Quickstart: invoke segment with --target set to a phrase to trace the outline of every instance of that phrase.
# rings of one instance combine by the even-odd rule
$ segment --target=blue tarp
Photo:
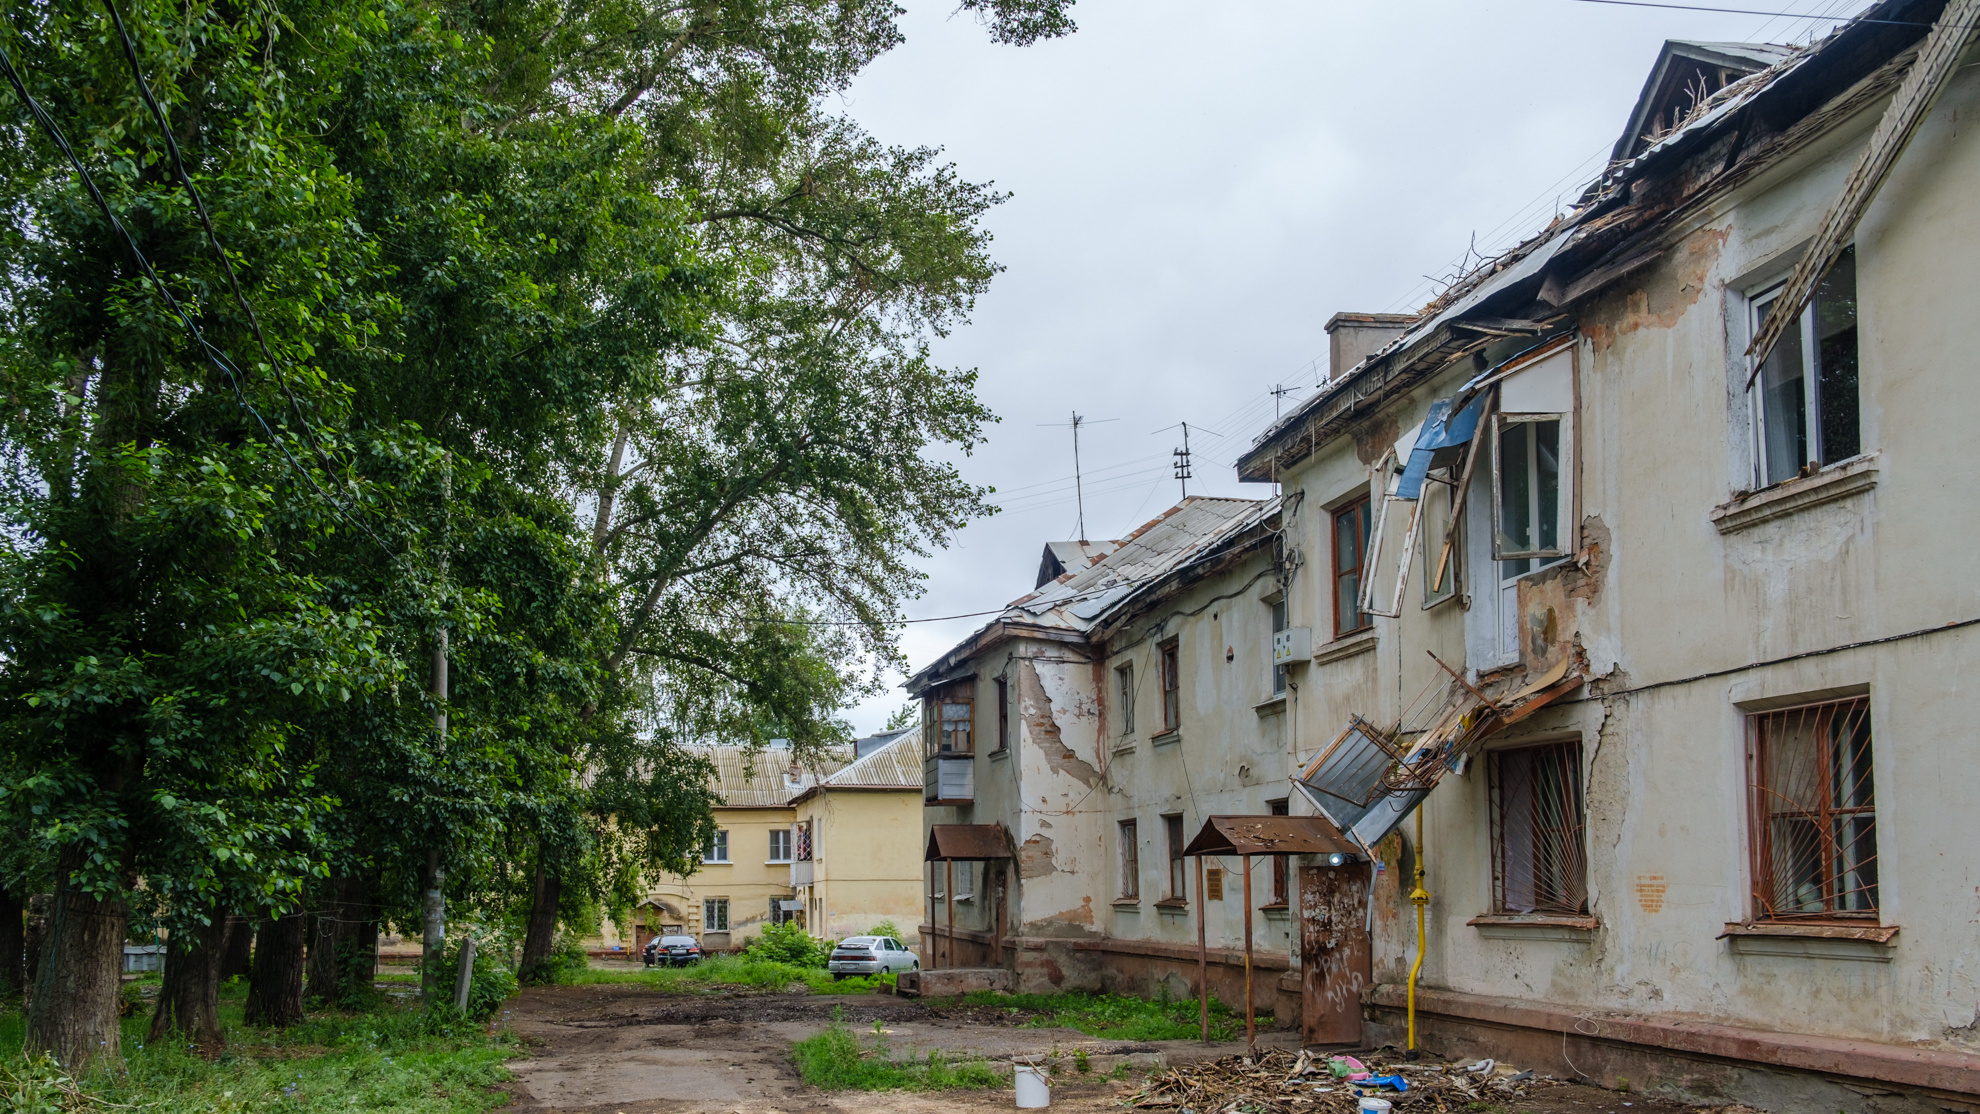
[[[1434,455],[1437,450],[1469,443],[1475,435],[1486,399],[1481,395],[1454,416],[1450,414],[1452,399],[1439,399],[1432,403],[1397,488],[1396,495],[1399,499],[1418,500]]]

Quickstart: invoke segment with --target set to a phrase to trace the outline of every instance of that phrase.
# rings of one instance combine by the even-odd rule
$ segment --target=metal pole
[[[1243,868],[1244,932],[1244,958],[1247,1056],[1255,1054],[1255,1024],[1253,994],[1253,958],[1252,887],[1251,880],[1252,857],[1248,854],[1241,857]]]
[[[1208,996],[1207,983],[1207,950],[1205,921],[1207,904],[1204,899],[1204,870],[1203,859],[1199,854],[1196,858],[1196,883],[1198,918],[1198,968],[1199,1016],[1202,1042],[1207,1045],[1210,1041],[1207,1005]]]
[[[946,879],[945,888],[945,899],[947,910],[948,930],[947,934],[946,967],[954,967],[955,928],[954,911],[954,881],[953,860],[945,860]]]

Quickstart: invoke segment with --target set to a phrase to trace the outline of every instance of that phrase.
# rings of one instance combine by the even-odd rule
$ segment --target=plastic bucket
[[[1050,1107],[1050,1089],[1045,1068],[1037,1062],[1014,1061],[1014,1078],[1016,1093],[1016,1106],[1020,1109],[1040,1109]]]
[[[1370,1096],[1360,1097],[1358,1110],[1363,1114],[1388,1114],[1392,1109],[1392,1104],[1386,1099]]]

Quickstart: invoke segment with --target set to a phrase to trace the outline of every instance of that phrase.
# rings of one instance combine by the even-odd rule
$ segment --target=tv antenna
[[[1071,413],[1071,421],[1067,423],[1041,423],[1042,425],[1071,428],[1075,469],[1076,502],[1078,509],[1078,540],[1084,543],[1086,539],[1083,510],[1083,484],[1081,474],[1079,451],[1079,430],[1083,424],[1103,424],[1120,419],[1103,419],[1096,421],[1075,412]]]
[[[1193,476],[1191,468],[1191,455],[1189,445],[1189,428],[1186,422],[1180,423],[1183,435],[1183,446],[1172,451],[1174,477],[1181,482],[1182,498],[1187,499],[1187,480]]]
[[[1304,388],[1296,386],[1287,386],[1283,384],[1276,384],[1270,391],[1275,400],[1275,423],[1280,416],[1281,405],[1283,398]]]

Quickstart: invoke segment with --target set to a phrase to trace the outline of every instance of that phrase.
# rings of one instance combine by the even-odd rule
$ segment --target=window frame
[[[1263,908],[1289,908],[1291,882],[1290,857],[1285,855],[1272,855],[1272,885],[1271,898]],[[1280,798],[1266,801],[1268,814],[1275,816],[1289,816],[1290,798]]]
[[[702,863],[706,865],[729,865],[732,861],[729,854],[729,829],[717,829],[711,839],[702,856]]]
[[[703,932],[730,932],[732,926],[730,899],[726,897],[705,897],[703,901]],[[721,925],[717,926],[713,923],[718,919],[715,915],[719,908]]]
[[[791,829],[787,828],[773,828],[769,830],[769,853],[765,864],[787,864],[794,861],[792,854],[794,842],[794,835]],[[782,856],[778,855],[778,844],[782,842]]]
[[[1329,533],[1327,541],[1332,571],[1332,608],[1334,616],[1334,635],[1337,639],[1373,627],[1373,615],[1359,609],[1362,584],[1362,577],[1366,574],[1369,549],[1372,541],[1373,502],[1370,494],[1364,492],[1351,497],[1330,510],[1327,521]],[[1341,560],[1341,519],[1360,512],[1356,561],[1353,569],[1344,569]],[[1354,601],[1356,623],[1344,626],[1342,611],[1342,580],[1349,576],[1354,577],[1354,591],[1346,597]]]
[[[1009,686],[1006,677],[1000,676],[994,679],[997,707],[997,733],[994,750],[990,753],[1003,753],[1009,750],[1010,721],[1009,712]]]
[[[1501,562],[1532,559],[1555,561],[1572,553],[1575,546],[1573,480],[1576,459],[1573,416],[1565,413],[1498,413],[1493,416],[1493,469],[1491,493],[1492,558]],[[1556,543],[1552,547],[1538,546],[1521,550],[1510,549],[1505,545],[1504,500],[1506,471],[1504,438],[1507,428],[1514,425],[1535,426],[1549,422],[1558,423],[1555,523]],[[1535,479],[1538,474],[1538,447],[1535,438],[1529,437]]]
[[[1855,242],[1846,244],[1801,311],[1792,331],[1784,331],[1769,359],[1778,354],[1791,336],[1800,349],[1800,404],[1805,459],[1792,472],[1776,477],[1770,473],[1768,454],[1767,386],[1764,371],[1753,366],[1750,357],[1744,362],[1744,376],[1752,380],[1748,409],[1752,467],[1750,480],[1755,489],[1765,489],[1804,475],[1810,464],[1821,470],[1863,454],[1861,375],[1862,331],[1859,258]],[[1820,418],[1823,370],[1817,324],[1826,284],[1847,255],[1851,274],[1852,331],[1856,332],[1855,385],[1856,452],[1831,456]],[[1786,275],[1744,293],[1748,338],[1759,335],[1764,313],[1785,289]]]
[[[1289,606],[1284,594],[1280,591],[1276,598],[1266,602],[1271,615],[1271,632],[1274,636],[1290,628]],[[1270,679],[1271,683],[1270,696],[1275,697],[1284,696],[1287,691],[1287,665],[1273,661],[1277,653],[1271,652],[1267,658],[1271,672]],[[1275,646],[1275,641],[1267,645]]]
[[[1135,734],[1135,689],[1134,666],[1131,660],[1115,667],[1117,699],[1121,712],[1121,737],[1127,737]]]
[[[1179,732],[1181,726],[1179,637],[1170,637],[1158,645],[1161,678],[1163,723],[1163,734]]]
[[[1881,862],[1876,846],[1875,764],[1876,748],[1870,696],[1865,694],[1750,712],[1744,716],[1747,754],[1747,836],[1751,854],[1749,898],[1751,920],[1756,923],[1791,924],[1824,923],[1881,924]],[[1779,894],[1774,883],[1773,822],[1783,814],[1769,810],[1766,801],[1786,795],[1777,787],[1762,784],[1766,758],[1766,726],[1772,721],[1812,714],[1832,724],[1836,715],[1853,716],[1853,723],[1863,731],[1864,782],[1870,802],[1866,805],[1834,807],[1834,774],[1826,772],[1814,781],[1822,787],[1823,804],[1818,809],[1824,828],[1838,815],[1868,819],[1872,853],[1856,866],[1871,865],[1868,907],[1851,909],[1835,908],[1841,873],[1833,855],[1827,855],[1822,878],[1824,908],[1810,912],[1784,912],[1771,908]]]
[[[1582,783],[1584,754],[1580,738],[1550,740],[1487,752],[1488,819],[1492,870],[1492,914],[1516,916],[1587,916],[1591,907],[1588,880],[1586,793]],[[1565,786],[1572,815],[1568,824],[1555,827],[1558,866],[1550,869],[1546,859],[1545,827],[1534,817],[1542,794],[1528,791],[1524,799],[1529,806],[1521,817],[1523,857],[1531,856],[1524,865],[1534,899],[1530,908],[1518,908],[1507,898],[1513,875],[1507,798],[1516,794],[1506,785],[1511,775],[1506,767],[1511,760],[1521,759],[1535,766],[1550,752],[1565,758]],[[1542,881],[1552,881],[1560,897],[1574,900],[1542,900]],[[1535,786],[1542,784],[1536,775],[1528,774]]]
[[[1167,883],[1168,889],[1163,899],[1166,903],[1179,904],[1188,902],[1188,893],[1186,859],[1183,853],[1187,842],[1187,834],[1182,813],[1163,815],[1169,865]]]
[[[1138,819],[1126,819],[1117,822],[1117,901],[1139,901],[1141,894],[1139,867]]]
[[[1468,543],[1463,516],[1457,513],[1460,472],[1447,468],[1435,470],[1426,477],[1422,498],[1424,502],[1423,526],[1418,533],[1419,552],[1417,558],[1422,568],[1423,586],[1422,611],[1458,597],[1462,591],[1465,548]],[[1451,554],[1446,568],[1445,589],[1439,593],[1431,582],[1442,549],[1443,535],[1454,521],[1456,529],[1452,532]],[[1442,529],[1433,528],[1429,511],[1432,491],[1441,491],[1443,495]]]

